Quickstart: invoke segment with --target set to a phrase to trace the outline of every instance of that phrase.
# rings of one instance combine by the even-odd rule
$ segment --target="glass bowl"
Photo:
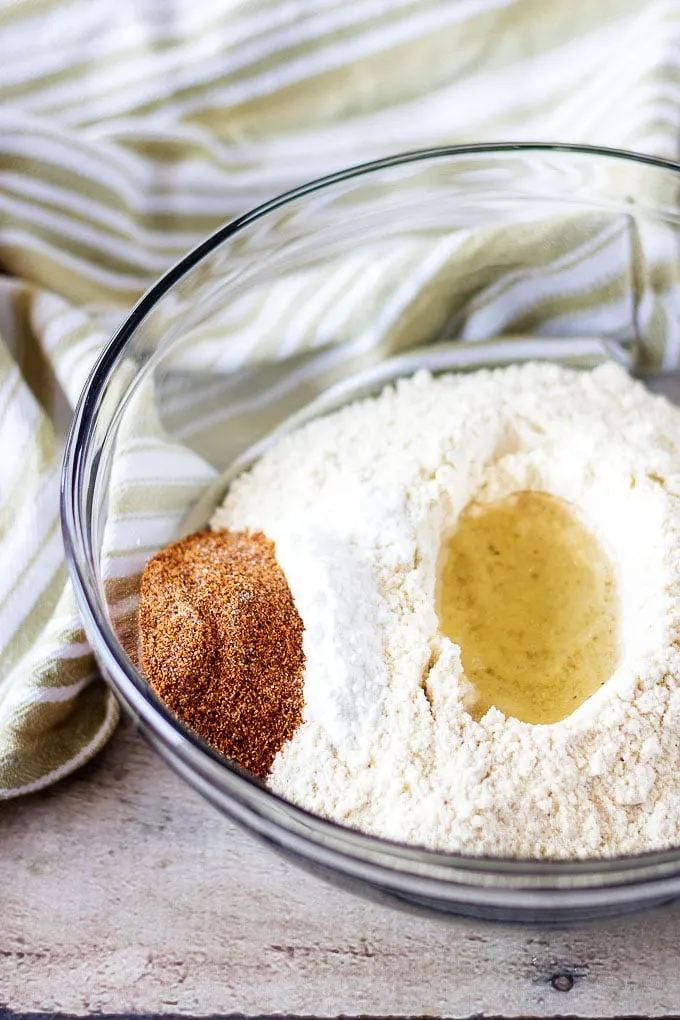
[[[671,371],[680,349],[680,299],[678,249],[680,167],[628,153],[555,145],[488,145],[416,152],[349,169],[285,194],[218,230],[166,274],[139,302],[100,357],[77,407],[63,465],[62,520],[68,565],[87,632],[105,678],[151,743],[172,767],[221,811],[282,853],[324,877],[378,898],[452,915],[548,924],[605,916],[668,902],[680,895],[680,849],[616,859],[545,861],[476,858],[387,842],[316,817],[274,795],[263,784],[215,753],[166,710],[137,668],[136,596],[145,559],[179,534],[202,525],[233,475],[279,432],[416,368],[460,370],[538,357],[586,365],[614,357],[638,374]]]

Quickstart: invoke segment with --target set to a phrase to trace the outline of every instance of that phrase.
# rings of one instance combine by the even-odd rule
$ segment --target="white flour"
[[[434,380],[424,373],[306,426],[283,440],[234,483],[213,525],[259,528],[272,537],[306,628],[305,722],[276,759],[269,783],[277,792],[312,811],[384,837],[444,849],[497,855],[566,857],[638,852],[680,841],[680,413],[610,364],[582,374],[550,365],[533,364]],[[603,687],[563,722],[541,727],[505,717],[494,707],[478,722],[466,710],[474,696],[461,668],[460,650],[439,633],[434,594],[439,540],[470,501],[493,501],[519,490],[543,490],[577,505],[616,568],[620,596],[622,645],[619,667]]]

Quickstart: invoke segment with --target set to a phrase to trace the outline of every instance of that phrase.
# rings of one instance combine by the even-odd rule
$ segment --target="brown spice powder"
[[[275,756],[302,722],[304,657],[302,649],[303,627],[284,574],[275,557],[275,545],[262,532],[206,530],[191,535],[163,549],[146,563],[141,582],[139,614],[142,667],[152,686],[169,708],[214,748],[264,779],[268,775]]]

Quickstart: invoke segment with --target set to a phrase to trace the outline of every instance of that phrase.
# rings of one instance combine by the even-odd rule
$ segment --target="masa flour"
[[[277,793],[318,814],[383,837],[440,849],[492,855],[567,858],[641,852],[680,841],[680,412],[610,363],[585,373],[548,364],[534,364],[434,378],[423,372],[385,389],[377,398],[360,400],[285,437],[234,483],[211,522],[214,527],[261,529],[272,539],[305,628],[304,722],[276,757],[268,782]],[[441,538],[471,502],[487,503],[521,491],[546,492],[574,504],[611,559],[618,589],[620,624],[618,667],[602,687],[562,722],[537,726],[506,717],[494,706],[479,719],[473,718],[474,691],[464,674],[460,649],[441,633],[434,600]]]

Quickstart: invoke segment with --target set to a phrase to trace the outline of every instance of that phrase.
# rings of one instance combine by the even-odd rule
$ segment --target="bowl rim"
[[[233,817],[272,843],[313,860],[324,856],[331,867],[350,873],[352,866],[373,868],[389,887],[404,888],[400,878],[420,873],[426,884],[456,885],[463,873],[474,887],[474,877],[487,878],[486,889],[476,891],[494,894],[489,878],[519,880],[524,897],[529,891],[524,880],[541,879],[535,891],[543,905],[574,897],[575,888],[564,880],[599,876],[602,881],[595,887],[589,881],[583,891],[591,905],[601,892],[619,890],[627,900],[633,884],[663,887],[664,893],[680,892],[680,847],[612,858],[558,859],[502,858],[441,851],[396,842],[355,830],[315,815],[282,798],[244,770],[217,753],[172,715],[150,688],[123,649],[105,613],[89,573],[87,552],[87,524],[82,513],[83,469],[99,405],[109,377],[134,333],[159,301],[183,277],[224,242],[273,211],[300,198],[344,181],[412,163],[479,155],[559,153],[580,155],[656,168],[678,174],[680,163],[621,149],[565,143],[535,142],[507,142],[421,148],[358,164],[315,179],[284,192],[225,223],[169,268],[140,298],[104,348],[89,375],[78,400],[66,444],[61,477],[60,510],[66,561],[85,629],[105,675],[171,766],[176,767],[192,783],[187,771],[203,777],[196,784],[210,800],[210,784],[217,770],[229,788],[225,796],[234,800],[233,811],[221,806]],[[270,805],[279,816],[283,807],[295,833],[271,816]],[[437,877],[421,874],[429,865],[436,869]],[[453,883],[448,882],[441,869],[450,869]],[[410,863],[416,870],[399,868]],[[343,865],[337,857],[347,855]]]

